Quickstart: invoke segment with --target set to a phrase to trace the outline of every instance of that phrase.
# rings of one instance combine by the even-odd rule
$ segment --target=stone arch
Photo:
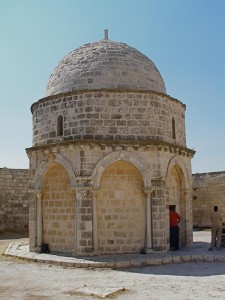
[[[168,200],[167,205],[176,205],[176,211],[180,214],[181,218],[180,227],[180,245],[185,246],[190,238],[188,236],[187,224],[190,222],[187,211],[190,209],[190,199],[188,199],[188,195],[190,195],[186,192],[190,190],[190,182],[187,169],[183,161],[178,157],[173,157],[169,162],[166,174],[166,184],[168,191]],[[168,211],[168,217],[169,215],[169,209]]]
[[[146,198],[143,189],[143,180],[141,174],[137,168],[127,160],[117,160],[106,166],[100,180],[99,191],[96,201],[96,213],[98,233],[98,250],[100,254],[119,253],[126,253],[139,252],[146,246]]]
[[[182,189],[187,189],[191,188],[191,184],[188,173],[187,169],[184,163],[179,157],[175,156],[169,161],[169,162],[167,167],[165,176],[166,178],[166,183],[167,187],[169,183],[168,180],[168,174],[170,174],[173,167],[174,169],[174,166],[177,170],[179,174],[182,178]]]
[[[68,254],[74,253],[75,249],[76,216],[75,196],[70,187],[70,182],[68,173],[64,166],[56,162],[52,162],[47,171],[43,174],[42,183],[42,200],[41,198],[42,206],[42,238],[43,244],[48,244],[50,252],[70,253]]]
[[[151,185],[151,179],[152,177],[151,170],[147,164],[133,153],[125,150],[121,150],[123,151],[116,151],[109,154],[102,158],[97,164],[94,169],[92,173],[92,182],[93,186],[97,187],[99,186],[101,177],[105,169],[112,163],[120,160],[129,162],[130,163],[137,168],[137,169],[140,173],[142,177],[143,181],[145,187],[150,187]]]
[[[58,154],[48,154],[38,166],[35,173],[34,178],[34,185],[36,190],[41,189],[42,189],[42,179],[44,175],[48,170],[51,164],[56,163],[57,163],[64,167],[68,174],[71,188],[76,186],[75,174],[71,165],[62,155]]]

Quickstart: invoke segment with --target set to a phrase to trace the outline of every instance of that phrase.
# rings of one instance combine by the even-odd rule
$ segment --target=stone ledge
[[[181,255],[180,253],[176,253],[175,255],[170,252],[162,254],[152,254],[144,255],[133,254],[127,255],[127,259],[122,258],[118,255],[110,256],[106,257],[104,256],[100,256],[85,258],[78,258],[71,256],[62,256],[50,254],[40,254],[33,252],[29,251],[28,245],[24,244],[15,243],[11,243],[8,247],[3,255],[18,258],[30,262],[36,262],[53,265],[57,265],[65,267],[84,268],[101,268],[118,269],[137,268],[149,266],[164,265],[166,264],[192,262],[225,262],[225,253],[221,253],[219,250],[215,255],[197,254]]]

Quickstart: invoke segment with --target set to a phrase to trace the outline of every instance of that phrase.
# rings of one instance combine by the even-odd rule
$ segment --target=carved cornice
[[[77,145],[79,146],[84,145],[88,145],[92,148],[96,146],[100,147],[101,149],[105,149],[105,147],[111,147],[113,151],[117,147],[121,147],[121,150],[124,150],[131,146],[135,150],[139,150],[139,148],[144,147],[146,151],[152,149],[156,151],[175,153],[174,154],[182,156],[188,156],[193,157],[196,151],[176,144],[172,144],[167,142],[161,141],[150,141],[144,140],[146,141],[126,140],[90,140],[86,139],[84,140],[78,140],[62,141],[46,145],[34,146],[35,147],[26,148],[26,152],[30,154],[31,152],[41,150],[45,151],[48,150],[52,152],[59,151],[59,147],[68,147],[72,145],[76,146]]]

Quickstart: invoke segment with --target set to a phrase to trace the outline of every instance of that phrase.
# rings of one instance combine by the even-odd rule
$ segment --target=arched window
[[[172,119],[172,138],[175,139],[176,139],[176,134],[175,121],[174,116]]]
[[[61,114],[59,117],[58,115],[57,122],[57,136],[62,136],[63,134],[63,117]]]

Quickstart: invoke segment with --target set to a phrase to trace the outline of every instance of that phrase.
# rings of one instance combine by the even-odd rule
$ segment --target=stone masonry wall
[[[99,90],[101,91],[86,91],[69,93],[48,97],[40,100],[32,105],[33,121],[33,146],[38,146],[56,143],[61,141],[82,140],[111,140],[140,141],[144,140],[149,141],[163,141],[182,146],[186,146],[184,117],[185,111],[185,106],[181,102],[166,95],[152,92],[130,92]],[[63,117],[63,124],[62,135],[58,135],[58,126],[57,121],[59,117]],[[173,120],[175,125],[175,131],[173,134]]]
[[[217,205],[222,213],[223,217],[223,221],[225,222],[225,172],[212,172],[206,173],[193,174],[192,179],[193,177],[193,223],[194,227],[198,227],[202,228],[211,226],[210,215],[214,205]]]
[[[29,210],[28,184],[28,169],[16,169],[0,168],[0,231],[24,232],[28,234]]]

